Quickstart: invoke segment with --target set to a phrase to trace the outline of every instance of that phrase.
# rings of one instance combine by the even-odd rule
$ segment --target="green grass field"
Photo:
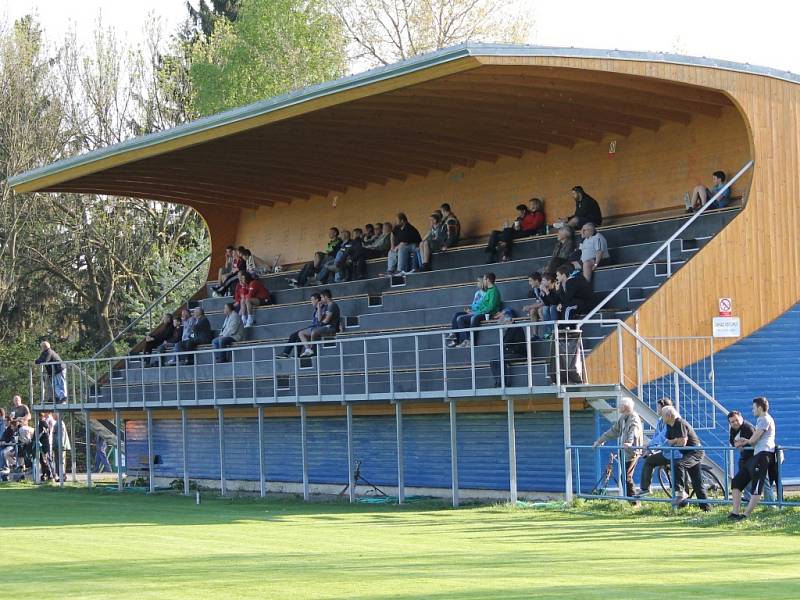
[[[747,523],[728,524],[723,508],[707,516],[692,508],[673,517],[663,505],[636,510],[618,504],[582,503],[573,508],[520,508],[501,505],[464,507],[455,511],[437,503],[398,506],[350,504],[336,502],[306,503],[293,499],[225,499],[206,497],[200,506],[181,496],[43,488],[7,484],[0,486],[0,520],[5,560],[2,595],[7,598],[149,599],[154,598],[347,598],[351,599],[468,598],[746,598],[800,598],[800,512],[767,509]]]

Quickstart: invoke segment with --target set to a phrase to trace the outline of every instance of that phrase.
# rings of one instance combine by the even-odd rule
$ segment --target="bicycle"
[[[701,464],[701,475],[708,499],[728,499],[728,492],[726,488],[715,473],[712,467],[706,464]],[[656,470],[656,476],[662,489],[668,498],[672,498],[672,493],[671,470],[670,466],[658,467]],[[695,497],[695,491],[693,488],[689,494],[689,498]]]

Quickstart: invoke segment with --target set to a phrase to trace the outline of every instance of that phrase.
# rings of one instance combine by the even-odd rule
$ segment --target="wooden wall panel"
[[[488,58],[485,62],[495,64],[530,64],[580,68],[656,77],[725,91],[741,110],[750,133],[751,154],[755,161],[748,204],[742,213],[699,253],[686,268],[681,270],[657,291],[640,309],[640,331],[647,336],[710,335],[712,317],[717,315],[717,298],[733,297],[734,314],[742,318],[742,335],[746,336],[778,317],[800,300],[800,246],[797,241],[800,213],[797,204],[800,197],[800,154],[797,131],[800,114],[800,85],[764,76],[701,67],[629,61],[545,58]],[[617,340],[612,336],[596,355],[598,359],[612,356]],[[686,365],[702,357],[688,353],[682,362]],[[720,350],[736,340],[719,339],[716,347]]]
[[[599,143],[584,142],[571,149],[550,146],[546,154],[531,152],[520,158],[502,158],[495,163],[481,161],[471,168],[456,168],[447,173],[432,173],[426,177],[410,176],[405,182],[395,181],[385,186],[369,185],[366,190],[354,189],[346,193],[252,210],[243,209],[238,240],[262,257],[272,257],[281,252],[284,262],[306,260],[325,243],[328,227],[350,228],[379,220],[392,220],[396,211],[403,210],[420,230],[426,229],[430,212],[442,202],[449,201],[460,218],[466,236],[484,235],[514,215],[513,206],[533,196],[544,198],[549,220],[569,213],[574,205],[568,190],[574,185],[581,185],[600,202],[606,215],[624,214],[682,205],[683,192],[701,182],[709,182],[711,171],[721,168],[727,171],[738,169],[750,156],[747,133],[739,113],[728,107],[719,118],[696,116],[688,126],[674,123],[666,124],[657,132],[636,130],[628,137],[608,136]],[[608,148],[612,139],[617,141],[617,154],[609,159]],[[747,182],[736,188],[741,194]]]

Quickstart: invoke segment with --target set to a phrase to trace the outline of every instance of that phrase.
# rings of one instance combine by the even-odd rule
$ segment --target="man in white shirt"
[[[757,419],[755,427],[755,432],[745,443],[753,448],[754,455],[748,462],[747,466],[736,474],[732,482],[732,491],[733,503],[731,512],[727,518],[734,520],[741,520],[749,517],[760,501],[770,466],[775,459],[775,443],[776,427],[773,419],[769,414],[769,401],[764,397],[753,398],[753,414]],[[741,504],[742,492],[748,483],[751,483],[751,497],[743,515],[739,512]]]
[[[583,225],[581,229],[581,236],[583,239],[580,245],[580,258],[582,265],[583,274],[586,280],[591,282],[593,273],[598,267],[603,260],[608,260],[610,256],[608,249],[607,241],[603,235],[597,231],[595,225],[590,222]]]

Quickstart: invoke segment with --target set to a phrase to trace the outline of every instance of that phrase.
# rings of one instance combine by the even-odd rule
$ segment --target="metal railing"
[[[671,244],[690,226],[726,191],[753,166],[754,161],[750,160],[715,194],[684,223],[667,239],[643,262],[614,289],[605,296],[580,322],[582,324],[592,319],[596,313],[606,305],[616,294],[625,289],[632,280],[657,258],[663,253],[666,253],[666,274],[668,278],[672,275]]]
[[[624,460],[619,460],[619,456],[627,449],[635,449],[675,453],[696,450],[720,456],[724,466],[720,479],[708,469],[703,474],[704,484],[712,483],[714,489],[710,497],[703,499],[696,498],[696,490],[680,503],[715,505],[727,504],[731,502],[731,474],[736,463],[735,449],[726,445],[709,445],[692,447],[656,446],[651,447],[639,446],[627,447],[609,444],[599,447],[577,444],[566,444],[565,448],[570,454],[574,472],[573,476],[574,488],[566,490],[568,496],[589,499],[618,500],[633,502],[673,503],[676,493],[676,461],[674,456],[669,460],[669,467],[662,475],[657,471],[666,467],[656,467],[650,486],[662,486],[664,494],[655,493],[630,496],[625,493],[625,471]],[[768,479],[764,486],[770,486],[769,492],[765,494],[760,503],[762,505],[782,507],[800,507],[800,495],[796,499],[786,500],[784,493],[784,479],[782,474],[784,458],[788,453],[800,451],[800,446],[776,446],[776,458],[774,462],[774,482]],[[581,468],[581,453],[592,453],[594,462],[602,463],[600,454],[611,451],[617,455],[606,462],[609,468],[615,467],[612,474],[615,486],[608,486],[609,480],[608,474],[604,474],[599,480],[593,479],[592,491],[586,491],[585,484],[586,477]],[[742,502],[742,508],[748,503],[746,497]],[[774,484],[774,498],[770,493]],[[643,459],[638,458],[640,464]]]

